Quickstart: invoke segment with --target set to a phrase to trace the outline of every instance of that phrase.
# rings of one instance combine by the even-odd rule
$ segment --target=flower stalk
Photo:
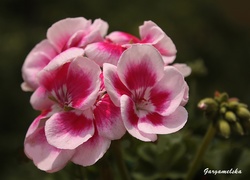
[[[128,173],[128,171],[125,164],[123,157],[123,155],[121,147],[121,142],[118,140],[113,143],[113,149],[115,156],[116,163],[119,171],[120,172],[120,176],[122,180],[129,180],[131,179]]]
[[[192,162],[186,177],[186,180],[192,180],[194,178],[195,174],[197,171],[205,153],[209,145],[216,133],[216,129],[213,122],[211,122],[209,126],[201,144]]]

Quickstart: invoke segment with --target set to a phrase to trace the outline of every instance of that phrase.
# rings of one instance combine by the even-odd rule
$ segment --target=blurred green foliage
[[[109,165],[119,177],[111,150],[95,166],[81,169],[77,165],[70,164],[63,170],[57,173],[49,174],[40,171],[23,155],[23,142],[27,128],[37,114],[31,107],[29,103],[30,93],[21,92],[20,85],[22,81],[21,72],[21,66],[26,56],[36,43],[45,38],[47,28],[57,21],[64,18],[82,16],[88,19],[101,18],[109,23],[109,32],[120,29],[138,36],[138,27],[146,20],[151,20],[158,24],[172,39],[176,45],[178,52],[176,62],[184,62],[194,67],[194,72],[187,80],[190,86],[190,101],[187,106],[189,113],[189,120],[183,130],[171,135],[161,136],[156,143],[148,143],[140,142],[130,137],[122,143],[125,162],[133,179],[146,180],[180,179],[184,177],[193,156],[206,130],[208,123],[196,107],[198,100],[204,97],[209,96],[216,90],[228,92],[230,96],[238,97],[243,103],[250,104],[250,73],[249,69],[250,61],[250,1],[244,0],[235,1],[231,0],[224,1],[220,0],[216,1],[208,0],[201,1],[197,0],[186,1],[182,0],[159,0],[155,1],[145,0],[129,0],[125,1],[109,0],[98,1],[76,0],[67,1],[63,0],[45,1],[31,0],[0,0],[0,48],[1,62],[0,66],[1,98],[0,110],[1,116],[0,125],[1,141],[0,150],[1,156],[0,179],[6,180],[39,179],[44,180],[63,179],[80,179],[82,171],[87,172],[92,179],[101,179],[99,173],[109,172],[108,167],[101,164]],[[204,179],[247,179],[250,175],[250,148],[249,135],[242,137],[237,136],[226,140],[217,136],[212,143],[197,174],[197,178]],[[210,175],[203,177],[203,170],[207,167],[214,169],[224,169],[237,168],[242,170],[242,175]],[[103,171],[97,171],[99,166]]]

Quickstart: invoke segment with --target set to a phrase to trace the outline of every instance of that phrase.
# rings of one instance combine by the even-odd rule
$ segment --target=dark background
[[[21,68],[25,58],[31,49],[39,42],[46,37],[46,31],[54,22],[67,17],[75,17],[82,16],[88,19],[92,19],[101,18],[109,23],[109,32],[117,30],[121,30],[138,36],[138,26],[143,24],[144,20],[151,20],[158,24],[171,38],[175,44],[178,50],[176,62],[183,62],[196,66],[203,61],[206,73],[198,73],[199,67],[192,76],[186,79],[190,85],[190,97],[191,105],[187,105],[189,109],[194,108],[199,99],[208,96],[212,96],[215,90],[228,92],[229,95],[237,97],[243,102],[250,104],[250,72],[249,68],[250,64],[250,1],[246,0],[219,0],[215,1],[209,0],[192,0],[188,1],[184,0],[128,0],[124,1],[110,0],[72,0],[68,1],[60,0],[45,0],[41,1],[35,0],[1,0],[0,5],[0,96],[0,155],[1,159],[0,170],[0,179],[6,180],[13,179],[31,179],[38,175],[43,179],[53,179],[55,176],[48,175],[36,169],[31,162],[27,162],[23,154],[23,142],[27,128],[38,113],[33,110],[29,103],[30,93],[22,92],[19,85],[22,83]],[[196,112],[191,114],[187,126],[190,129],[194,128],[197,136],[204,134],[205,127],[199,127],[199,113]]]

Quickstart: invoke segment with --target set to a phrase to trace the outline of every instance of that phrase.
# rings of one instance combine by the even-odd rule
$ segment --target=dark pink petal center
[[[125,79],[127,85],[130,90],[133,90],[147,87],[151,87],[155,84],[157,77],[156,79],[156,75],[153,71],[152,73],[152,67],[148,67],[150,66],[146,63],[147,61],[143,62],[141,62],[137,64],[132,64],[132,66],[128,66]],[[148,57],[143,57],[146,58]]]

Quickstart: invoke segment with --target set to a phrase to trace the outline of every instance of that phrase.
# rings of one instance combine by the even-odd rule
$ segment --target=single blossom
[[[126,130],[121,120],[120,108],[116,107],[112,102],[106,92],[103,82],[103,78],[100,67],[94,61],[82,56],[72,57],[70,53],[74,54],[77,49],[70,48],[59,55],[38,73],[38,78],[39,86],[32,95],[31,100],[32,106],[36,109],[42,111],[41,115],[36,118],[31,125],[26,135],[25,142],[25,152],[28,157],[33,160],[34,164],[40,169],[49,172],[54,172],[61,169],[70,161],[83,166],[88,166],[93,164],[103,156],[111,144],[111,140],[119,139],[125,134]]]
[[[102,41],[107,32],[108,24],[104,21],[100,19],[96,19],[93,23],[89,20],[82,17],[76,18],[67,18],[59,21],[55,23],[48,29],[47,34],[47,38],[43,40],[35,46],[27,56],[24,63],[22,67],[22,74],[24,82],[20,85],[24,91],[33,91],[38,88],[37,75],[43,68],[59,54],[64,51],[73,47],[83,48],[90,43]]]
[[[161,54],[163,58],[165,65],[169,64],[173,62],[176,56],[176,48],[174,44],[171,39],[167,36],[163,30],[152,21],[145,21],[143,25],[139,27],[140,39],[128,33],[119,31],[115,31],[106,36],[106,40],[104,41],[94,43],[90,44],[86,47],[85,52],[87,56],[95,61],[101,66],[105,63],[110,63],[116,65],[122,53],[129,47],[133,44],[150,44],[156,48]]]
[[[70,161],[83,166],[88,166],[92,165],[98,161],[105,153],[111,144],[111,140],[98,134],[98,130],[96,129],[92,137],[74,149],[61,149],[49,144],[45,132],[45,126],[48,119],[56,112],[50,109],[42,112],[33,122],[30,126],[28,130],[25,138],[24,147],[24,151],[27,156],[28,157],[33,160],[34,164],[40,169],[44,171],[52,173],[60,170],[65,167],[66,164]]]
[[[155,141],[157,138],[157,134],[169,134],[177,131],[183,127],[187,120],[187,113],[185,109],[181,104],[187,97],[187,85],[182,74],[175,68],[170,66],[164,66],[164,62],[160,53],[151,45],[142,45],[133,45],[124,52],[118,62],[117,67],[114,65],[106,63],[103,65],[104,79],[105,86],[107,91],[115,105],[121,108],[121,115],[126,129],[131,135],[143,141]]]

